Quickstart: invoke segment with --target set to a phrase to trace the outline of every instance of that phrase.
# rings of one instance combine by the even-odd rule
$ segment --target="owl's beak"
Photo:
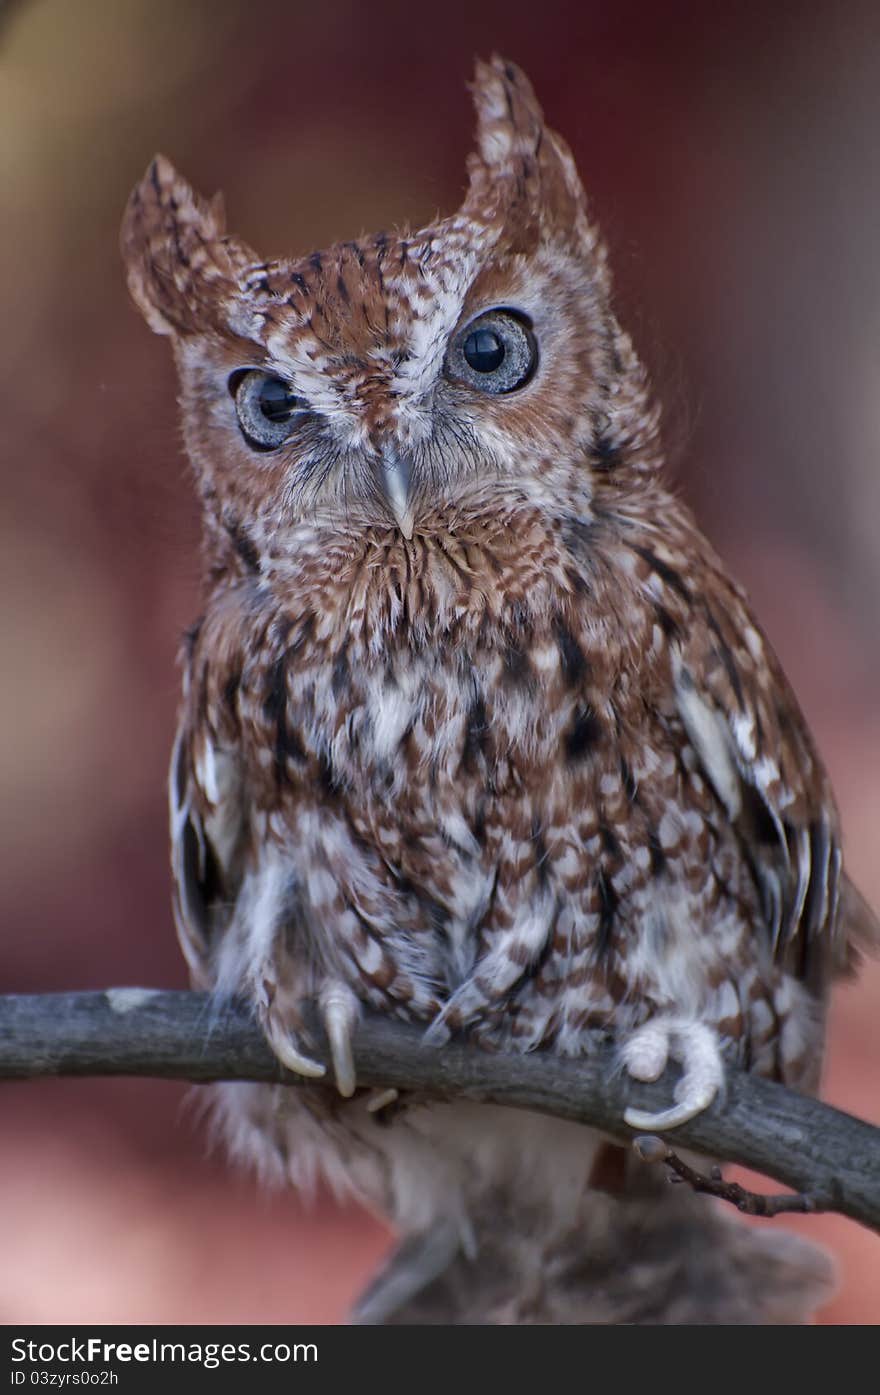
[[[393,446],[385,446],[378,463],[378,473],[383,492],[402,534],[407,540],[411,539],[413,531],[413,513],[411,499],[411,469],[408,461],[399,455]]]

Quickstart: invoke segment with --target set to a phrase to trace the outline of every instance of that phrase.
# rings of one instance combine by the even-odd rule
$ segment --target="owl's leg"
[[[384,1323],[425,1288],[445,1272],[462,1247],[461,1226],[452,1221],[444,1221],[424,1232],[407,1237],[392,1254],[387,1262],[361,1295],[352,1312],[352,1322],[359,1325],[379,1325]]]
[[[671,1056],[681,1062],[684,1071],[673,1092],[678,1105],[653,1114],[635,1109],[625,1110],[624,1120],[630,1127],[650,1131],[660,1131],[676,1127],[696,1116],[709,1106],[724,1083],[724,1069],[717,1034],[704,1024],[679,1018],[659,1016],[650,1020],[632,1034],[623,1045],[621,1053],[624,1067],[634,1079],[653,1082],[662,1075]]]

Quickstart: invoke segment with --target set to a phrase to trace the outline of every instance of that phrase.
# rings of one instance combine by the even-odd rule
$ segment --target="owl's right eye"
[[[297,418],[309,411],[308,403],[291,392],[289,385],[279,377],[256,370],[240,370],[230,376],[228,387],[234,400],[239,426],[246,441],[252,449],[265,452],[279,448],[290,435]]]
[[[446,368],[448,376],[482,393],[506,395],[526,386],[532,379],[538,363],[538,350],[530,322],[521,312],[501,307],[484,313],[472,320],[452,339],[447,353]]]

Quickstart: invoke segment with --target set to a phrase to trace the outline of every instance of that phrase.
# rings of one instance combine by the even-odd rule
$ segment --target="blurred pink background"
[[[284,3],[211,0],[13,0],[0,7],[0,325],[0,417],[5,501],[0,522],[0,600],[7,651],[2,688],[2,992],[186,983],[169,913],[164,779],[178,693],[175,653],[181,631],[196,616],[197,522],[177,435],[171,355],[129,306],[117,253],[117,228],[128,191],[159,148],[204,192],[224,188],[232,226],[265,254],[301,251],[457,206],[473,120],[465,87],[475,56],[497,49],[526,66],[553,123],[569,138],[611,247],[621,316],[656,374],[681,487],[749,591],[798,692],[837,785],[850,868],[868,898],[880,905],[880,647],[880,261],[875,250],[880,209],[880,7],[852,0],[800,4],[580,3],[450,0],[437,15],[398,0]],[[0,1322],[338,1321],[390,1240],[376,1221],[324,1199],[309,1211],[291,1195],[265,1195],[214,1156],[184,1087],[158,1081],[66,1082],[4,1085],[0,1169]],[[835,997],[825,1096],[879,1123],[880,967]],[[842,1287],[822,1321],[867,1323],[880,1319],[880,1238],[836,1217],[790,1222],[837,1255]]]

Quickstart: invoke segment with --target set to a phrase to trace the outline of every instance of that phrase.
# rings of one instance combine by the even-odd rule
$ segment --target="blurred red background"
[[[880,582],[880,268],[875,249],[880,202],[880,8],[853,0],[778,5],[677,3],[448,2],[439,15],[396,0],[272,4],[272,0],[20,0],[0,6],[0,324],[0,415],[5,501],[0,522],[0,597],[7,648],[3,687],[2,992],[186,982],[169,915],[164,775],[177,701],[177,638],[197,612],[197,520],[178,441],[171,357],[129,306],[115,247],[125,197],[159,148],[204,192],[224,188],[232,226],[265,254],[303,251],[391,223],[418,222],[457,206],[473,117],[465,88],[475,56],[497,49],[526,66],[553,124],[569,138],[611,247],[620,309],[665,398],[675,471],[706,529],[749,589],[809,716],[840,796],[850,869],[870,900],[880,904],[880,654],[876,641]],[[0,1270],[0,1321],[338,1321],[390,1239],[377,1222],[324,1198],[310,1211],[291,1195],[265,1195],[214,1156],[184,1087],[162,1082],[69,1082],[5,1085],[0,1162],[0,1226],[9,1260]],[[878,1123],[879,968],[835,997],[825,1095]],[[842,1289],[821,1320],[870,1323],[880,1318],[880,1240],[838,1217],[790,1222],[837,1254]]]

